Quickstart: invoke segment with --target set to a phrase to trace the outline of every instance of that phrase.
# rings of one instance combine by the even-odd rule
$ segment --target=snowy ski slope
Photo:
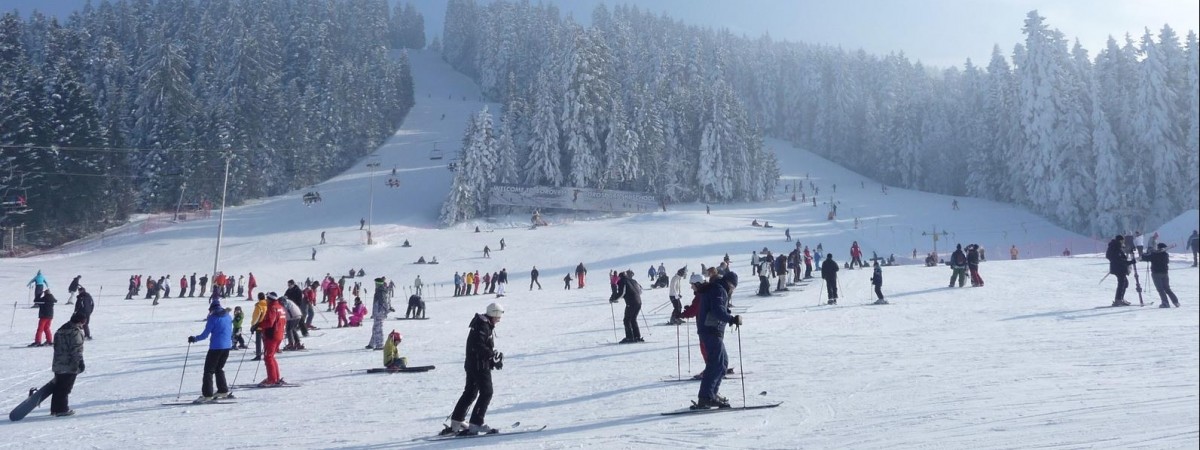
[[[524,214],[439,229],[436,220],[466,118],[483,107],[477,87],[431,53],[414,51],[411,55],[418,103],[395,137],[376,152],[380,168],[373,176],[363,162],[317,187],[325,201],[305,208],[303,190],[227,210],[221,268],[231,274],[255,273],[262,290],[283,291],[285,282],[365,267],[369,279],[384,274],[406,287],[419,274],[425,282],[430,321],[387,321],[405,336],[401,349],[412,365],[438,365],[433,372],[388,375],[361,373],[381,364],[381,354],[365,350],[370,328],[330,329],[335,317],[322,309],[306,352],[280,354],[282,375],[302,388],[241,391],[238,405],[163,407],[159,403],[175,400],[187,354],[181,399],[198,396],[204,345],[187,345],[186,336],[200,333],[207,303],[199,299],[165,299],[156,309],[146,300],[122,301],[128,275],[208,273],[212,267],[217,215],[142,233],[136,229],[70,245],[40,257],[0,261],[13,328],[0,327],[0,399],[5,412],[50,377],[50,348],[27,348],[37,321],[24,284],[41,268],[62,302],[75,274],[99,298],[85,355],[88,371],[79,377],[72,399],[76,417],[47,418],[48,403],[21,422],[0,422],[0,448],[35,449],[83,445],[98,448],[405,448],[409,447],[592,448],[1196,448],[1200,441],[1200,319],[1200,282],[1181,254],[1171,270],[1182,309],[1160,310],[1145,272],[1140,272],[1148,307],[1108,308],[1115,282],[1106,272],[1102,243],[1068,232],[1018,208],[959,197],[960,211],[952,210],[950,197],[890,188],[885,196],[878,184],[783,142],[767,142],[779,155],[785,180],[811,180],[822,192],[816,208],[781,191],[777,201],[731,205],[671,205],[668,212],[640,215],[550,214],[551,226],[528,231]],[[671,269],[714,264],[729,253],[743,281],[732,298],[747,325],[725,337],[731,363],[747,373],[721,387],[734,405],[747,404],[784,401],[778,409],[668,418],[658,413],[685,407],[696,395],[697,384],[661,381],[702,369],[694,331],[667,325],[666,289],[645,290],[645,344],[616,345],[611,315],[603,314],[609,292],[604,275],[610,269],[633,269],[647,288],[646,269],[661,262]],[[487,421],[493,426],[548,424],[540,433],[437,443],[413,441],[437,432],[461,391],[465,326],[495,296],[449,297],[454,272],[509,270],[507,313],[497,329],[497,348],[506,354],[505,370],[493,373],[496,392]],[[870,254],[896,254],[906,265],[885,268],[884,292],[893,305],[870,307],[869,270],[841,271],[841,306],[819,306],[819,281],[774,297],[755,298],[748,261],[752,249],[787,250],[783,229],[808,246],[821,245],[843,262],[854,239]],[[928,253],[933,229],[948,232],[937,244],[944,256],[954,243],[979,243],[988,249],[983,288],[948,289],[949,268],[908,264],[913,248]],[[226,373],[239,384],[263,379],[250,353],[233,352]],[[562,277],[582,261],[590,271],[585,289],[562,290]],[[373,247],[359,228],[373,190]],[[528,291],[528,270],[539,268],[543,290]],[[840,204],[837,221],[827,221],[829,195]],[[427,159],[434,142],[448,154],[442,162]],[[54,329],[69,317],[70,306],[58,305]],[[419,256],[438,257],[439,265],[412,265]],[[1077,256],[1024,259],[1058,254],[1068,245]],[[252,302],[228,300],[225,305],[251,310]],[[394,166],[401,188],[385,186]],[[769,230],[748,226],[754,218],[776,226]],[[1010,245],[1020,248],[1022,260],[1008,260]],[[398,287],[396,309],[403,312],[404,292]],[[494,250],[491,259],[481,257],[485,244]],[[1162,239],[1181,244],[1186,234]],[[317,245],[322,230],[330,243]]]

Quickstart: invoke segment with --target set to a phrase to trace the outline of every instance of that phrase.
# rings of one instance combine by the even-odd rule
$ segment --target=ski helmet
[[[498,303],[492,303],[487,306],[486,313],[487,316],[498,319],[503,315],[505,311],[502,305]]]

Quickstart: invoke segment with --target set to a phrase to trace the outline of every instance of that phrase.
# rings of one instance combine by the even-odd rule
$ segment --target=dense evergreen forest
[[[967,59],[962,67],[934,69],[896,53],[882,56],[827,46],[736,36],[726,31],[691,26],[633,7],[595,8],[589,27],[581,27],[549,5],[507,1],[450,0],[442,43],[445,60],[478,81],[487,95],[507,105],[492,138],[470,137],[492,121],[473,118],[464,148],[487,148],[475,142],[490,140],[492,147],[473,160],[490,165],[455,183],[442,216],[447,222],[473,216],[486,205],[477,194],[491,181],[621,188],[652,192],[670,202],[754,200],[769,197],[777,172],[770,153],[762,151],[760,133],[792,142],[889,185],[1021,204],[1068,228],[1093,236],[1154,226],[1200,204],[1198,37],[1190,31],[1183,43],[1171,27],[1110,40],[1094,57],[1031,11],[1022,27],[1027,39],[1007,53],[997,46],[985,67]],[[520,178],[505,164],[524,169]]]
[[[225,159],[231,157],[228,203],[277,194],[324,180],[376,148],[394,131],[414,103],[412,82],[404,52],[389,49],[425,47],[424,18],[410,5],[392,8],[386,0],[108,0],[88,4],[63,22],[34,12],[24,20],[14,11],[0,16],[0,187],[4,197],[4,227],[22,226],[28,244],[52,245],[123,222],[131,213],[173,211],[182,196],[184,204],[219,203]]]

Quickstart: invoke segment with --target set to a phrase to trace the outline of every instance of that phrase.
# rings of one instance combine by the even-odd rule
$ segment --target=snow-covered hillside
[[[285,281],[365,268],[368,278],[385,275],[405,287],[419,274],[427,285],[430,321],[387,321],[405,336],[401,351],[414,364],[439,366],[421,374],[367,375],[361,370],[381,364],[381,354],[365,350],[370,328],[331,329],[335,316],[323,311],[305,352],[280,355],[283,378],[305,385],[294,389],[239,391],[239,404],[165,408],[158,404],[175,399],[184,365],[182,398],[198,396],[204,346],[186,344],[186,336],[200,333],[207,303],[199,299],[167,299],[154,309],[147,300],[122,300],[128,276],[207,273],[212,269],[217,216],[158,228],[132,226],[40,257],[0,261],[0,278],[9,289],[14,326],[0,330],[0,405],[9,408],[51,377],[49,348],[28,348],[37,319],[23,286],[40,268],[61,300],[75,274],[99,299],[85,356],[88,363],[71,397],[78,416],[54,420],[41,407],[23,422],[0,422],[0,448],[52,448],[81,443],[100,448],[170,446],[185,448],[252,447],[384,448],[427,445],[413,440],[437,432],[461,391],[465,327],[495,296],[449,297],[454,272],[509,270],[512,281],[503,302],[508,311],[497,329],[497,347],[506,354],[505,369],[493,374],[496,392],[487,421],[494,426],[547,424],[541,433],[454,442],[460,446],[637,448],[656,447],[816,448],[1195,448],[1200,441],[1200,325],[1197,320],[1200,284],[1181,256],[1171,271],[1182,309],[1108,308],[1114,283],[1101,257],[1044,258],[1069,247],[1076,255],[1103,252],[1103,243],[1072,234],[1018,208],[974,199],[945,197],[881,186],[804,151],[770,140],[784,174],[778,201],[731,205],[670,205],[667,212],[627,216],[551,214],[551,226],[529,231],[524,214],[439,229],[436,220],[466,117],[484,107],[476,86],[428,52],[411,53],[418,103],[394,138],[354,168],[316,187],[324,201],[306,208],[299,192],[227,210],[220,268],[231,274],[255,273],[263,290],[283,291]],[[645,291],[646,344],[615,345],[612,317],[602,314],[609,293],[604,272],[632,268],[647,287],[646,268],[663,262],[669,269],[715,264],[728,253],[743,281],[732,298],[747,325],[725,336],[732,366],[746,369],[743,378],[724,382],[721,392],[736,405],[748,404],[783,401],[778,409],[668,418],[658,413],[685,407],[696,395],[697,384],[662,381],[701,370],[694,329],[661,325],[669,314],[665,289]],[[793,246],[782,236],[787,228],[803,245],[821,245],[843,261],[851,244],[905,261],[931,250],[934,229],[942,255],[956,243],[979,243],[988,249],[983,288],[948,289],[949,269],[911,264],[886,268],[884,291],[893,305],[870,307],[869,270],[841,271],[842,305],[819,306],[819,280],[776,297],[756,298],[747,258],[765,245],[778,253]],[[232,354],[226,373],[239,384],[264,378],[251,352]],[[582,261],[590,271],[586,288],[562,291],[562,277]],[[817,207],[782,190],[794,180],[820,188]],[[528,291],[528,271],[536,264],[544,289]],[[358,220],[370,217],[375,245],[368,246]],[[58,305],[55,329],[69,316],[69,306]],[[420,256],[438,258],[440,265],[411,265]],[[1158,302],[1142,272],[1147,304]],[[429,160],[434,141],[447,157]],[[836,220],[827,220],[831,199],[839,205]],[[770,221],[772,229],[750,227],[751,220]],[[1008,248],[1016,245],[1022,259],[1009,261]],[[225,304],[249,310],[253,303],[230,300]],[[394,167],[400,188],[386,186]],[[373,176],[366,163],[380,162]],[[403,312],[402,291],[394,303]]]

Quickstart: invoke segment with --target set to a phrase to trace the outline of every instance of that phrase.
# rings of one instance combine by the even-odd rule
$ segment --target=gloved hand
[[[733,318],[732,324],[740,327],[743,323],[742,317],[739,315],[735,315]]]
[[[493,362],[492,367],[497,370],[502,370],[503,366],[503,353],[499,352],[495,352],[493,358]]]
[[[194,343],[196,342],[196,338],[193,336],[189,336],[188,338],[188,342],[189,344]]]
[[[610,303],[614,303],[612,304],[618,303],[619,300],[617,299],[610,299]]]
[[[84,361],[80,361],[79,368],[80,366],[80,373],[83,373],[85,370],[85,365]]]

